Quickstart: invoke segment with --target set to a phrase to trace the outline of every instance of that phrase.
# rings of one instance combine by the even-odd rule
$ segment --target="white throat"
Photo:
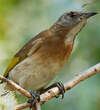
[[[81,22],[70,31],[66,36],[65,44],[67,45],[72,43],[74,39],[78,32],[82,31],[81,30],[85,25],[87,21],[85,18],[82,22]]]

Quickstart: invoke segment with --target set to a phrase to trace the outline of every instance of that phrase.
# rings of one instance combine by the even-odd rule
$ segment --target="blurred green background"
[[[42,31],[50,27],[57,19],[60,15],[67,11],[73,10],[86,11],[95,11],[99,13],[100,13],[100,0],[0,0],[0,73],[2,74],[13,56],[24,44],[37,34]],[[100,15],[98,14],[90,19],[84,29],[79,33],[75,42],[74,48],[71,56],[69,60],[63,69],[53,82],[56,81],[62,81],[64,82],[70,79],[78,73],[79,73],[91,66],[99,62],[100,60]],[[67,92],[66,92],[64,100],[61,100],[61,98],[56,99],[54,98],[43,105],[42,106],[42,110],[49,110],[53,109],[60,110],[100,110],[100,74],[97,75],[92,77],[83,82],[74,88]],[[18,103],[14,97],[10,94],[8,94],[8,95],[4,97],[0,97],[0,110],[13,110],[12,108]],[[22,102],[23,98],[24,97],[20,98],[20,103]],[[1,94],[2,90],[0,90]],[[84,5],[84,7],[81,6]]]

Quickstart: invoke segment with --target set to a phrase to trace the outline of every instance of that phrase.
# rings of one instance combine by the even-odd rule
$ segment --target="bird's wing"
[[[45,32],[41,32],[41,33],[32,39],[25,45],[23,47],[13,58],[6,69],[4,73],[4,77],[8,78],[7,77],[9,76],[9,72],[19,63],[25,59],[27,57],[35,53],[41,46],[43,39],[42,41],[42,37],[43,37]]]

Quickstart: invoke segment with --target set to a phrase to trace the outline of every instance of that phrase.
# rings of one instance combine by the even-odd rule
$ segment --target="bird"
[[[46,87],[55,77],[61,70],[68,60],[68,59],[71,54],[76,36],[83,28],[87,23],[88,18],[97,14],[96,12],[89,12],[73,11],[69,11],[71,12],[66,12],[60,16],[58,20],[49,28],[41,32],[29,41],[15,54],[10,63],[6,69],[4,73],[4,77],[9,79],[13,81],[19,85],[23,88],[29,91],[29,90],[38,92],[46,88]],[[14,89],[7,85],[6,84],[5,88],[13,90]],[[63,87],[60,83],[57,83],[59,88],[59,89]],[[64,92],[64,88],[63,88],[63,92]]]

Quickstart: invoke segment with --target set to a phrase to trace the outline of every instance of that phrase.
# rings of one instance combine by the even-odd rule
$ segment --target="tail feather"
[[[1,80],[0,83],[1,84],[4,82]]]

